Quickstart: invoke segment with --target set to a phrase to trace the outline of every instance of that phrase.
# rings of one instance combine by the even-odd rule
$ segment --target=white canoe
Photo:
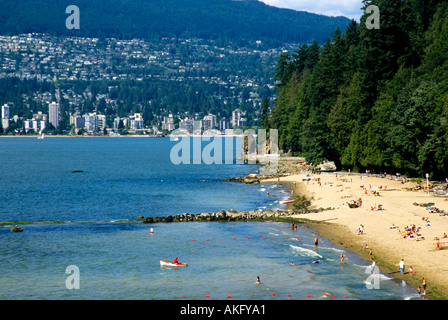
[[[188,263],[174,263],[170,261],[160,260],[160,265],[163,266],[167,266],[180,267],[184,267],[188,266]]]

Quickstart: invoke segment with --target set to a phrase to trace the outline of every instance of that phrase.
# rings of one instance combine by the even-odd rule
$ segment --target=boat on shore
[[[171,261],[160,260],[160,265],[163,266],[167,266],[180,267],[184,267],[188,266],[188,263],[174,263]]]
[[[279,203],[282,204],[290,203],[295,201],[295,199],[288,199],[286,200],[280,200]]]

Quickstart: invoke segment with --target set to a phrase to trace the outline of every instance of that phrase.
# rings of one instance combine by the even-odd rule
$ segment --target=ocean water
[[[283,208],[277,201],[288,198],[288,190],[281,184],[248,185],[221,180],[256,172],[258,166],[239,164],[173,164],[169,153],[177,143],[167,138],[48,138],[41,140],[30,138],[0,138],[1,177],[0,182],[0,299],[27,299],[76,300],[81,299],[190,300],[225,299],[258,300],[314,299],[397,300],[417,298],[416,290],[384,273],[372,278],[367,269],[369,263],[358,256],[321,238],[318,247],[313,245],[314,230],[302,225],[294,232],[288,223],[260,222],[200,222],[145,224],[135,219],[139,216],[161,216],[182,213],[198,213],[232,209],[242,210]],[[177,257],[189,267],[161,267],[159,260],[172,260]],[[78,282],[71,280],[73,273],[66,269],[76,265]],[[17,233],[9,231],[16,224],[20,224],[25,232]],[[345,264],[341,266],[339,259],[341,252],[345,255]],[[73,283],[79,283],[79,289],[68,289]],[[262,284],[255,283],[258,275]]]

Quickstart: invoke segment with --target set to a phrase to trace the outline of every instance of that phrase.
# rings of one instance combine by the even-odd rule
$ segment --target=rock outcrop
[[[23,228],[20,227],[16,225],[17,226],[15,226],[9,231],[14,232],[23,232]]]

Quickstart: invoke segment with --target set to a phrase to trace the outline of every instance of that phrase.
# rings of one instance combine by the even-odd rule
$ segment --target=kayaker
[[[178,259],[178,257],[176,257],[173,262],[175,264],[179,264]]]

